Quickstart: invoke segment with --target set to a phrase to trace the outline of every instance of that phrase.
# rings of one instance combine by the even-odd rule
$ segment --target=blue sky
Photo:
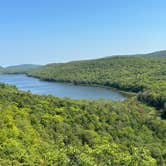
[[[81,59],[89,59],[113,55],[114,54],[121,54],[144,53],[153,51],[166,49],[166,1],[164,0],[5,0],[0,2],[0,65],[10,65],[30,63],[37,64],[43,64],[55,62],[62,62]]]

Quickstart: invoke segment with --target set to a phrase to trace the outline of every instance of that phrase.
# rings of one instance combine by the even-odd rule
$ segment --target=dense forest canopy
[[[166,163],[166,140],[166,121],[161,120],[155,109],[144,105],[139,102],[134,98],[129,99],[123,102],[102,101],[94,101],[62,99],[51,96],[32,95],[31,93],[19,91],[16,88],[2,84],[0,84],[0,108],[1,112],[0,117],[0,165],[56,165],[63,166],[72,165],[84,166],[105,165],[120,166],[118,165],[152,166],[159,165],[164,166]]]
[[[145,55],[125,56],[116,56],[93,60],[81,61],[57,64],[51,64],[26,71],[16,70],[13,67],[9,72],[5,71],[4,73],[24,73],[41,79],[53,81],[70,82],[76,84],[81,84],[113,87],[122,90],[129,92],[135,92],[136,95],[122,102],[115,102],[108,100],[98,100],[94,101],[82,100],[73,100],[66,98],[59,98],[48,95],[35,95],[28,92],[19,91],[14,87],[3,84],[0,85],[0,165],[4,166],[9,165],[42,165],[50,166],[54,165],[63,166],[118,166],[122,165],[131,166],[166,166],[166,119],[166,83],[166,62],[165,51]],[[1,67],[0,72],[5,70]]]

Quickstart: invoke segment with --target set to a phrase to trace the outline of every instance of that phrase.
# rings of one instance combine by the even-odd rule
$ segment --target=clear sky
[[[55,62],[62,62],[81,59],[89,59],[107,56],[114,54],[121,54],[142,53],[166,49],[166,0],[0,0],[0,65],[10,65],[30,63],[37,64],[43,64]]]

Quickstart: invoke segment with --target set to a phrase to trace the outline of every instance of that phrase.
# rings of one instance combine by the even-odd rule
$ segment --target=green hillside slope
[[[11,66],[5,68],[4,71],[4,73],[9,74],[19,74],[26,73],[33,69],[35,69],[42,66],[39,65],[25,64],[21,65]]]
[[[139,100],[140,100],[158,108],[164,108],[164,104],[166,101],[166,58],[155,57],[153,53],[153,56],[120,56],[100,59],[96,60],[82,61],[72,62],[61,64],[50,64],[29,72],[28,75],[51,81],[55,81],[70,82],[76,84],[83,84],[92,85],[105,86],[117,88],[122,90],[135,92],[139,92]]]
[[[166,148],[166,143],[165,139],[166,135],[166,121],[161,120],[155,113],[155,110],[140,103],[133,99],[122,102],[100,101],[77,101],[66,99],[61,99],[50,96],[41,96],[19,91],[12,87],[2,84],[0,84],[0,154],[0,165],[4,166],[8,165],[12,165],[16,166],[21,165],[50,165],[71,166],[75,165],[80,166],[92,166],[97,165],[101,166],[106,165],[110,166],[123,165],[154,166],[158,165],[163,166],[166,164]]]
[[[0,74],[2,74],[4,70],[4,68],[0,66]]]
[[[159,51],[147,54],[147,56],[158,57],[166,57],[166,50],[161,50],[163,51]]]

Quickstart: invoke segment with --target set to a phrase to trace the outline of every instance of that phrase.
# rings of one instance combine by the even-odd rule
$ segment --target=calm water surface
[[[0,78],[0,82],[6,83],[8,84],[15,85],[18,89],[26,91],[30,91],[35,94],[44,94],[48,95],[49,94],[59,97],[68,97],[74,99],[111,99],[115,101],[122,101],[126,98],[124,96],[116,91],[111,90],[111,89],[95,87],[83,86],[70,84],[68,83],[60,83],[54,82],[42,81],[39,79],[31,77],[25,76],[27,75],[1,75]]]

